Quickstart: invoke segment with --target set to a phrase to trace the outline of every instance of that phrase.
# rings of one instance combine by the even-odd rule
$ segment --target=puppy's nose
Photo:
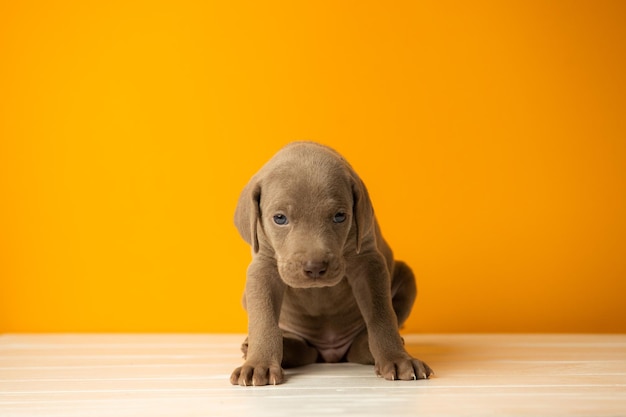
[[[304,271],[306,275],[310,278],[317,278],[321,277],[326,273],[328,266],[328,261],[305,261],[303,267]]]

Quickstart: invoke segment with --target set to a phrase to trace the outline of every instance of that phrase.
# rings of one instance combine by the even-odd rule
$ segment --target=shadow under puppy
[[[376,373],[388,380],[427,379],[433,372],[425,363],[410,356],[405,349],[398,329],[408,317],[417,293],[414,275],[405,263],[394,260],[391,250],[381,235],[366,187],[349,164],[335,151],[325,146],[310,142],[295,142],[283,148],[254,175],[241,193],[235,213],[235,224],[243,239],[252,246],[253,258],[248,268],[243,302],[248,314],[249,332],[243,347],[245,362],[232,373],[230,380],[233,385],[256,386],[282,383],[284,379],[283,367],[293,367],[318,362],[336,362],[343,361],[375,365]]]

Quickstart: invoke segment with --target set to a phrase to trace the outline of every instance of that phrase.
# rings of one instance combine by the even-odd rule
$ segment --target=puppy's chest
[[[322,319],[325,317],[333,317],[339,315],[350,315],[351,312],[358,312],[358,307],[350,286],[344,278],[338,285],[332,287],[314,288],[307,289],[297,288],[287,288],[284,297],[281,315],[292,316],[307,316]]]
[[[350,287],[345,280],[333,287],[306,289],[298,289],[288,288],[285,295],[281,312],[280,321],[284,328],[292,329],[304,336],[325,340],[331,339],[343,339],[346,334],[355,332],[355,328],[360,328],[364,323],[359,309]]]

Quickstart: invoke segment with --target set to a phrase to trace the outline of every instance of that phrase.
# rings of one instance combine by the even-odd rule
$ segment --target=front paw
[[[239,367],[231,374],[230,381],[232,385],[249,386],[262,386],[270,384],[275,385],[281,384],[284,380],[284,373],[280,365],[256,364],[246,362],[243,366]]]
[[[428,365],[420,360],[410,357],[403,357],[398,359],[384,360],[376,363],[375,368],[376,374],[388,380],[407,380],[428,379],[434,373]]]

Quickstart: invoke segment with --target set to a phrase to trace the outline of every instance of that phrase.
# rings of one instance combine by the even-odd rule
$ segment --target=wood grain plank
[[[372,367],[352,364],[318,364],[287,371],[287,383],[277,387],[244,388],[230,386],[228,377],[233,368],[241,363],[239,348],[242,335],[6,335],[0,336],[0,417],[42,416],[242,416],[305,416],[326,413],[360,416],[380,415],[463,416],[505,415],[520,416],[538,415],[555,416],[609,416],[626,415],[626,335],[405,335],[408,350],[428,362],[436,371],[436,377],[428,381],[390,382],[375,377]]]

